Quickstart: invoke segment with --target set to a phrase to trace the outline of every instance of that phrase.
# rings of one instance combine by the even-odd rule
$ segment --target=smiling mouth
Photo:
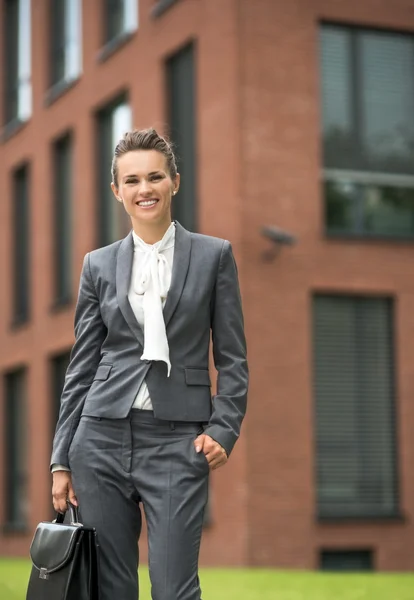
[[[141,207],[147,208],[153,206],[158,203],[158,200],[156,199],[148,199],[150,200],[145,200],[137,202],[136,204]]]

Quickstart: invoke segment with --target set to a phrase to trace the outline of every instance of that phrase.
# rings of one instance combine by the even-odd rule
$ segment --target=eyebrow
[[[149,173],[148,172],[148,176],[154,175],[157,174],[162,174],[163,172],[159,170],[155,171],[153,171]],[[124,176],[124,179],[136,177],[138,176],[135,174],[129,174]]]

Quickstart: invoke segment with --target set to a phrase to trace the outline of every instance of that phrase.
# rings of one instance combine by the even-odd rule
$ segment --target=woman
[[[224,466],[238,437],[246,408],[248,377],[242,313],[236,267],[229,242],[189,232],[171,219],[171,202],[181,181],[170,144],[153,129],[128,132],[116,147],[112,167],[112,191],[130,216],[133,230],[125,239],[85,255],[75,316],[75,342],[66,376],[52,452],[53,500],[55,511],[65,512],[67,499],[80,505],[83,523],[97,529],[101,550],[102,600],[136,600],[138,595],[138,540],[141,528],[140,503],[144,509],[148,526],[149,564],[153,600],[199,600],[198,558],[209,471]],[[209,368],[210,333],[212,333],[214,359],[218,374],[217,394],[211,402]]]

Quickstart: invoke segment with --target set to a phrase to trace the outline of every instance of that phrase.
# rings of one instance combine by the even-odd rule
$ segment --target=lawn
[[[203,588],[203,600],[414,600],[414,574],[374,574],[370,575],[348,574],[330,574],[299,572],[293,571],[289,572],[255,569],[202,569],[200,575]],[[25,600],[25,592],[30,566],[27,561],[2,559],[0,563],[0,600]],[[146,569],[141,570],[141,600],[150,600],[148,577]]]

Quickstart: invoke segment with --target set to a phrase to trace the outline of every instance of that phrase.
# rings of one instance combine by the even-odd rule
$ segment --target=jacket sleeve
[[[238,279],[237,269],[230,242],[225,241],[221,252],[212,307],[212,319],[211,323],[212,333],[214,363],[218,372],[217,387],[217,393],[213,400],[213,413],[204,432],[210,436],[224,448],[229,456],[239,436],[242,422],[246,411],[248,384],[248,372],[246,346],[242,308]]]
[[[51,465],[57,464],[68,467],[68,451],[79,422],[85,400],[100,361],[101,346],[107,334],[107,330],[101,317],[99,302],[91,276],[90,265],[90,255],[86,254],[84,261],[80,281],[79,291],[75,315],[75,342],[71,352],[70,362],[66,373],[64,387],[62,393],[60,410],[53,443]]]

